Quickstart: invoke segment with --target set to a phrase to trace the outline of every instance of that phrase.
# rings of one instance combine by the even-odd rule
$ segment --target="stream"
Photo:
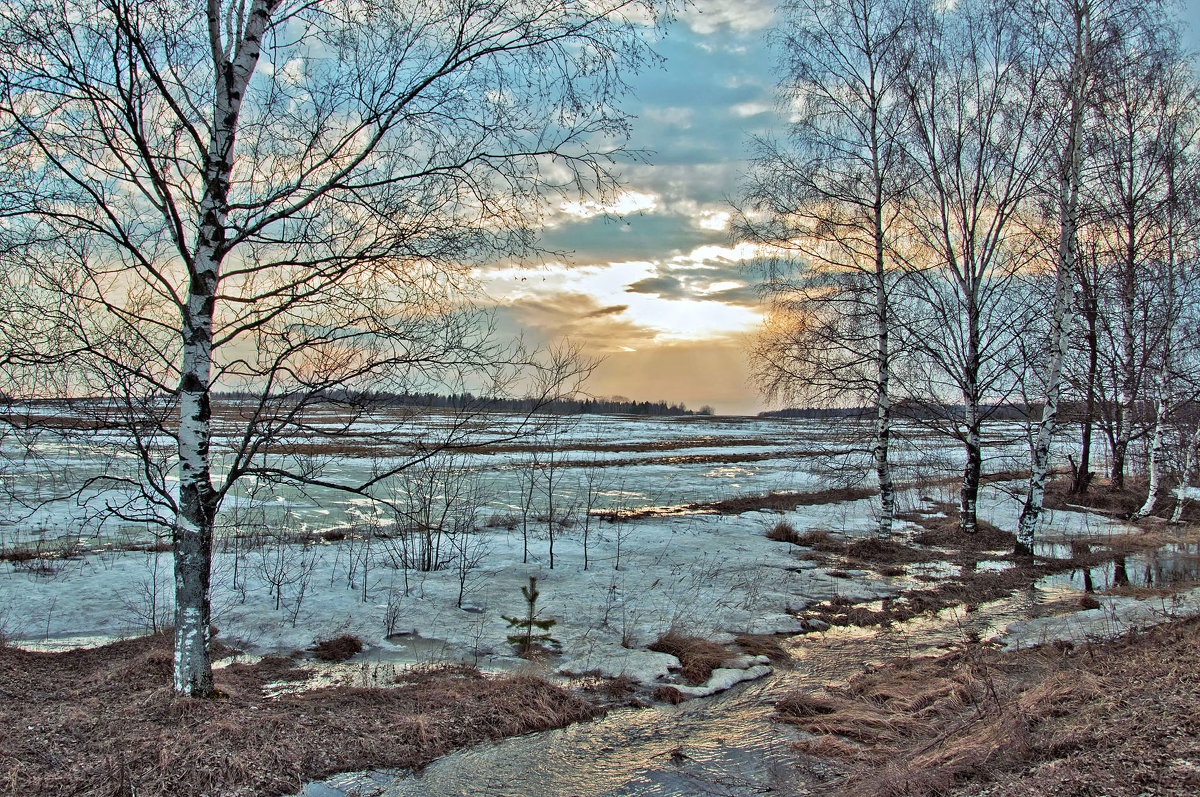
[[[973,636],[992,637],[1012,621],[1030,617],[1035,605],[1058,596],[1061,590],[1050,584],[1019,592],[966,613],[957,608],[886,629],[843,628],[791,638],[785,643],[795,660],[793,669],[778,669],[766,677],[707,699],[692,700],[677,706],[658,704],[646,709],[618,709],[597,720],[469,748],[438,759],[420,773],[371,772],[346,774],[306,786],[302,797],[329,797],[354,795],[384,797],[475,795],[526,797],[576,796],[822,794],[830,788],[819,761],[791,753],[789,741],[798,737],[792,728],[772,721],[773,705],[792,689],[842,682],[893,657],[935,655]]]

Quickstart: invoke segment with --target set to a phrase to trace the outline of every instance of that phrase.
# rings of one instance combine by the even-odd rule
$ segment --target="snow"
[[[1077,644],[1114,638],[1133,630],[1141,630],[1170,621],[1200,615],[1200,587],[1179,592],[1169,597],[1139,598],[1123,596],[1097,596],[1101,604],[1099,608],[1081,611],[1065,616],[1039,618],[1014,622],[997,638],[1007,651],[1057,641],[1065,641]]]
[[[896,589],[864,573],[852,578],[836,578],[798,557],[807,549],[768,540],[764,532],[780,518],[772,513],[752,512],[740,517],[700,515],[597,524],[591,530],[588,571],[582,569],[582,540],[578,526],[556,540],[556,568],[549,570],[544,530],[530,541],[530,561],[523,564],[521,532],[486,528],[477,533],[486,553],[478,568],[468,574],[463,610],[456,606],[459,582],[453,569],[424,573],[387,566],[389,541],[300,545],[260,548],[235,552],[218,550],[214,557],[213,620],[223,638],[259,652],[290,652],[342,633],[354,633],[369,645],[364,658],[401,659],[399,646],[384,639],[389,633],[406,632],[440,642],[441,657],[506,670],[520,663],[506,637],[511,632],[501,615],[519,615],[524,607],[520,590],[530,575],[538,577],[538,616],[557,621],[551,632],[562,644],[561,672],[624,674],[646,683],[662,677],[677,663],[672,657],[643,649],[668,629],[727,642],[738,633],[802,632],[808,627],[796,614],[812,603],[833,597],[878,598]],[[20,596],[7,614],[7,634],[20,639],[102,633],[117,636],[141,632],[152,593],[161,604],[169,601],[172,587],[170,554],[112,551],[61,562],[58,571],[43,575],[10,569],[0,575],[0,598]],[[812,507],[813,518],[800,509],[785,516],[815,527],[830,516],[828,507]],[[278,610],[270,579],[285,582]],[[240,584],[236,590],[231,583],[236,566]],[[281,578],[275,567],[290,569]],[[388,628],[389,604],[394,618]]]
[[[763,677],[771,672],[771,667],[762,662],[745,668],[719,668],[714,670],[711,676],[705,684],[698,686],[674,686],[680,692],[689,697],[706,697],[728,689],[739,683]]]
[[[740,633],[801,633],[821,627],[804,610],[817,602],[838,598],[859,602],[879,600],[915,583],[911,577],[884,578],[864,571],[838,572],[802,558],[808,549],[766,539],[766,530],[783,520],[801,533],[819,529],[849,538],[874,533],[878,506],[870,499],[801,507],[787,513],[752,511],[736,516],[692,513],[616,523],[590,518],[587,571],[584,567],[580,467],[569,465],[556,506],[574,509],[573,523],[555,532],[555,566],[551,570],[545,520],[530,519],[529,561],[524,561],[521,530],[488,525],[487,520],[519,510],[520,454],[478,454],[461,459],[486,487],[487,501],[479,510],[479,530],[462,539],[479,560],[466,567],[461,609],[459,572],[452,566],[429,573],[401,567],[393,519],[375,514],[367,501],[321,490],[238,493],[227,502],[221,523],[228,530],[254,514],[261,537],[231,547],[219,540],[214,553],[212,603],[218,638],[259,654],[303,650],[316,641],[351,632],[366,642],[363,662],[463,661],[492,670],[523,666],[506,637],[512,632],[502,615],[519,616],[525,609],[521,589],[532,575],[538,578],[537,617],[557,622],[550,630],[562,650],[548,665],[562,673],[625,675],[647,684],[666,677],[678,661],[645,648],[668,629],[729,644]],[[771,419],[645,419],[596,417],[562,425],[563,462],[587,462],[594,454],[603,486],[601,509],[684,504],[776,490],[818,490],[827,487],[817,456],[794,457],[788,450],[843,448],[843,424]],[[170,554],[105,548],[104,543],[152,539],[145,526],[89,529],[83,546],[94,551],[73,559],[43,559],[36,566],[0,565],[0,632],[21,641],[143,634],[152,618],[159,624],[172,623],[173,568]],[[77,531],[89,504],[116,498],[97,489],[75,501],[43,505],[31,516],[0,515],[0,545],[43,543]],[[1044,530],[1054,539],[1111,532],[1115,524],[1076,511],[1048,512]],[[1010,493],[992,484],[980,493],[980,517],[1013,529],[1020,506]],[[739,457],[765,450],[745,440],[779,441],[779,457],[740,463],[671,463],[669,456],[702,454]],[[927,440],[900,451],[903,467],[920,467],[932,457],[955,465],[958,452],[946,443]],[[708,684],[686,689],[714,691],[762,674],[766,663],[748,660],[717,671]],[[364,475],[372,464],[367,457],[345,457],[327,464],[345,475]],[[1014,631],[1023,639],[1061,632],[1049,618]],[[1114,602],[1105,622],[1141,622],[1142,612]],[[73,472],[93,473],[106,466],[96,449]],[[358,532],[332,544],[310,533],[333,528]],[[681,448],[651,452],[633,451],[640,442],[679,443]],[[923,497],[908,489],[898,494],[902,508],[919,505]],[[1020,452],[1015,444],[988,462],[999,468]],[[631,450],[599,453],[571,447],[598,443]],[[372,440],[370,418],[352,428],[356,438]],[[9,470],[8,481],[29,476]]]

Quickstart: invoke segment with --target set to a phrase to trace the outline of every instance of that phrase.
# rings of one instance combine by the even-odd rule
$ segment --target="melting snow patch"
[[[680,662],[674,655],[652,651],[618,648],[614,651],[609,648],[600,648],[583,655],[574,657],[563,663],[556,671],[561,674],[578,675],[589,673],[597,673],[604,677],[613,678],[624,676],[631,678],[641,683],[651,683],[658,679],[667,675],[672,668],[680,668]]]
[[[689,697],[706,697],[728,689],[739,683],[764,677],[772,671],[771,667],[763,662],[743,669],[730,667],[715,669],[706,683],[699,686],[675,686],[678,691]],[[765,657],[754,657],[760,659],[765,661]]]

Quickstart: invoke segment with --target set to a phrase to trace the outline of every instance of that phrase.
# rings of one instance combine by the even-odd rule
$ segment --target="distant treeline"
[[[551,400],[532,398],[499,398],[479,396],[470,393],[448,394],[407,392],[403,393],[365,393],[346,391],[324,395],[325,399],[359,406],[392,407],[403,406],[436,409],[528,413],[532,412],[571,415],[578,414],[620,414],[644,416],[690,416],[714,414],[714,409],[708,405],[693,411],[681,403],[669,403],[665,401],[639,401],[620,398],[555,399]],[[257,400],[258,395],[248,392],[223,392],[215,395],[216,400],[240,401]]]
[[[877,411],[873,407],[826,407],[792,408],[760,412],[758,417],[771,418],[825,419],[836,418],[862,420],[873,419]],[[933,405],[921,403],[899,402],[892,407],[893,417],[899,419],[922,420],[961,417],[965,408],[960,404],[942,405]],[[1031,407],[1024,405],[1007,404],[980,407],[982,416],[990,420],[1025,421],[1033,415],[1040,418],[1040,407]]]
[[[823,419],[840,419],[869,420],[875,417],[875,407],[804,407],[759,412],[757,417],[770,418]],[[936,405],[912,402],[899,402],[893,406],[893,418],[921,420],[962,417],[964,409],[962,404]],[[1042,404],[1010,404],[1000,405],[984,405],[980,407],[982,416],[989,420],[1018,421],[1041,420]],[[1080,423],[1087,415],[1086,403],[1082,401],[1062,400],[1057,415],[1059,423]],[[1193,422],[1200,417],[1200,404],[1193,402],[1181,402],[1173,411],[1177,420]],[[1129,414],[1136,419],[1154,418],[1154,404],[1148,401],[1138,401],[1131,406]]]

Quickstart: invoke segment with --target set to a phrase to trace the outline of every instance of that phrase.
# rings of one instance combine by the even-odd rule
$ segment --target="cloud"
[[[760,0],[694,0],[681,15],[682,21],[695,33],[706,36],[725,29],[743,33],[762,30],[770,26],[775,18],[774,4]]]
[[[774,108],[773,104],[762,101],[756,100],[735,105],[731,109],[734,114],[739,117],[750,117],[772,112]]]
[[[619,351],[609,354],[598,366],[586,386],[590,393],[601,396],[618,395],[683,403],[693,410],[709,404],[720,412],[734,414],[752,414],[762,409],[764,404],[750,380],[747,344],[742,338],[731,337],[696,341],[684,341],[631,351]]]
[[[544,345],[564,339],[585,343],[591,354],[600,354],[649,343],[655,339],[657,332],[627,317],[628,305],[602,305],[591,295],[564,291],[542,296],[525,296],[500,304],[495,310],[501,331],[522,335],[538,345]]]
[[[687,298],[689,295],[682,283],[678,278],[671,276],[660,276],[643,279],[629,285],[625,290],[630,293],[636,293],[654,295],[664,298]]]
[[[621,193],[606,202],[591,200],[564,202],[558,207],[565,214],[583,219],[604,215],[622,216],[635,213],[652,211],[658,206],[658,197],[652,193],[646,193],[630,190]]]
[[[619,315],[628,310],[628,305],[610,305],[612,306],[603,307],[585,314],[583,318],[600,318],[613,315]]]
[[[680,301],[684,300],[710,302],[757,310],[761,304],[757,288],[749,278],[743,267],[730,261],[713,265],[688,263],[659,265],[654,276],[644,278],[628,285],[625,289],[627,293],[652,295],[665,300]]]

